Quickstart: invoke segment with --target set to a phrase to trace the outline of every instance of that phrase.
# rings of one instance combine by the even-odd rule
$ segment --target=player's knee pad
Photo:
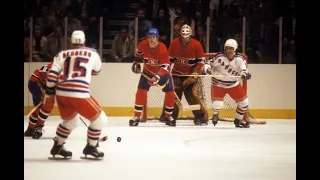
[[[213,99],[212,104],[213,109],[221,109],[223,106],[223,101],[221,100],[214,100]]]
[[[63,122],[61,123],[63,127],[67,128],[70,132],[71,131],[76,128],[77,124],[78,121],[80,117],[79,118],[79,114],[77,114],[71,119],[67,120],[63,120]]]
[[[91,121],[90,126],[90,128],[98,130],[102,130],[105,125],[106,125],[108,118],[105,113],[104,111],[101,111],[100,115],[93,121]]]
[[[239,100],[238,107],[239,107],[243,109],[247,108],[249,104],[249,102],[248,98],[246,98],[244,99],[240,101]]]

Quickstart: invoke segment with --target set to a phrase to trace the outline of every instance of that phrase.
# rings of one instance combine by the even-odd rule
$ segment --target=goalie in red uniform
[[[207,125],[208,117],[208,111],[201,96],[202,93],[199,88],[200,84],[199,83],[199,78],[195,75],[201,74],[202,67],[204,66],[204,61],[205,57],[203,49],[199,41],[191,37],[192,33],[192,28],[188,25],[182,25],[180,32],[180,37],[173,39],[170,45],[169,50],[170,60],[173,65],[172,74],[187,75],[194,75],[196,76],[173,76],[175,91],[180,100],[181,100],[183,93],[189,105],[200,104],[200,110],[193,110],[192,112],[194,116],[194,125]],[[173,118],[177,119],[179,113],[179,109],[176,104],[173,113]],[[164,117],[162,112],[162,116],[160,119]]]
[[[25,137],[31,137],[34,139],[39,139],[42,135],[43,130],[42,129],[46,120],[51,112],[53,108],[47,106],[42,103],[42,99],[44,94],[45,86],[46,88],[45,84],[47,77],[47,73],[50,68],[51,68],[52,64],[52,63],[47,64],[49,65],[45,65],[40,68],[35,70],[29,79],[28,86],[29,92],[32,94],[33,104],[36,108],[29,118],[29,122],[28,127],[24,134]]]
[[[137,74],[141,74],[141,68],[140,63],[144,64],[143,68],[142,73],[148,76],[148,79],[142,75],[141,76],[139,81],[138,88],[136,94],[134,110],[134,114],[133,118],[129,122],[129,126],[138,126],[143,108],[144,105],[147,99],[147,93],[150,87],[159,84],[160,86],[165,85],[162,91],[165,92],[165,100],[164,104],[165,108],[164,113],[164,122],[169,126],[176,126],[176,121],[172,118],[172,114],[174,106],[174,99],[175,97],[173,87],[173,82],[171,76],[169,72],[170,64],[168,51],[165,45],[161,42],[159,42],[159,34],[158,29],[154,28],[150,28],[147,33],[147,39],[140,42],[137,46],[135,57],[132,67],[132,71]]]

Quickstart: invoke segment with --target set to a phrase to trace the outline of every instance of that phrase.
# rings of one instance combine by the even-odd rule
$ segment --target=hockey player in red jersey
[[[175,98],[173,86],[173,82],[169,71],[170,65],[169,56],[168,51],[165,45],[161,42],[159,42],[159,34],[158,29],[154,28],[150,28],[147,33],[147,39],[140,42],[137,46],[135,57],[132,67],[132,71],[137,74],[141,73],[141,67],[140,63],[144,64],[142,72],[150,78],[149,80],[142,75],[140,77],[135,99],[134,114],[133,118],[129,122],[129,126],[138,126],[143,108],[147,98],[147,93],[150,87],[157,84],[166,86],[162,90],[165,94],[164,110],[165,114],[164,122],[169,126],[176,126],[176,121],[172,118],[172,114],[174,106],[174,98]]]
[[[192,33],[192,29],[188,24],[182,26],[180,32],[180,36],[172,40],[170,44],[169,51],[170,60],[173,64],[172,75],[173,73],[174,88],[177,95],[180,100],[181,100],[183,93],[189,105],[199,104],[201,108],[198,110],[193,110],[192,112],[194,116],[194,125],[207,125],[208,117],[208,111],[204,103],[203,98],[200,97],[201,93],[198,88],[201,84],[199,79],[196,75],[201,74],[202,67],[204,66],[204,61],[205,57],[203,48],[198,40],[191,37]],[[179,109],[176,105],[173,112],[173,118],[176,119],[179,114]],[[182,76],[184,75],[195,75],[193,76]],[[174,76],[176,75],[182,75],[180,76]],[[163,116],[162,112],[161,119]]]
[[[83,151],[84,156],[89,155],[99,159],[104,158],[104,153],[97,149],[100,136],[103,128],[107,122],[107,116],[97,101],[90,93],[90,87],[92,75],[98,75],[102,67],[101,59],[96,50],[85,47],[85,35],[83,31],[77,30],[71,34],[72,49],[63,50],[56,55],[53,62],[52,67],[49,71],[46,83],[46,89],[44,99],[44,104],[48,104],[48,106],[53,106],[55,96],[62,121],[57,127],[54,139],[54,143],[52,148],[50,154],[54,156],[58,155],[67,158],[71,158],[72,152],[65,149],[64,146],[66,140],[72,131],[77,127],[77,123],[80,119],[80,115],[89,120],[90,123],[87,129],[87,143]]]
[[[35,70],[29,79],[28,86],[29,91],[32,95],[33,105],[38,108],[36,108],[30,116],[29,118],[29,122],[28,127],[24,134],[25,137],[31,137],[34,139],[39,139],[42,135],[43,130],[42,129],[46,120],[51,112],[53,107],[49,107],[45,106],[42,102],[42,100],[44,93],[45,88],[45,84],[47,77],[47,73],[48,71],[51,67],[52,63],[47,64],[49,65],[45,65],[40,68]]]

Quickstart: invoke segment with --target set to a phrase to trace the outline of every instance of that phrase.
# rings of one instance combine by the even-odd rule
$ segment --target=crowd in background
[[[138,9],[137,7],[135,16],[139,18],[138,33],[138,37],[135,36],[135,23],[134,19],[128,24],[119,26],[119,34],[114,37],[110,51],[110,56],[102,58],[106,62],[132,62],[132,58],[134,54],[134,43],[136,38],[140,41],[145,38],[145,33],[148,28],[155,27],[159,29],[160,33],[160,40],[169,46],[171,33],[170,30],[170,17],[169,10],[172,10],[174,18],[173,37],[179,36],[180,27],[184,24],[190,24],[195,21],[194,38],[198,39],[206,51],[207,17],[210,17],[209,40],[209,52],[216,52],[223,51],[223,45],[226,39],[231,38],[236,39],[239,45],[238,51],[241,52],[243,48],[248,56],[250,63],[278,63],[279,45],[279,17],[283,17],[282,46],[282,53],[283,63],[296,63],[295,52],[296,4],[295,0],[286,0],[281,2],[274,0],[168,0],[155,0],[151,1],[143,0],[136,0],[142,3]],[[44,62],[51,61],[55,54],[61,50],[66,48],[70,48],[70,36],[72,31],[82,29],[86,33],[87,41],[87,46],[98,49],[99,47],[99,18],[104,17],[104,25],[103,29],[106,29],[109,21],[108,16],[116,11],[112,8],[114,4],[114,0],[37,0],[25,1],[25,15],[24,26],[25,34],[24,38],[25,56],[24,61]],[[243,17],[246,17],[246,47],[242,47],[242,31]],[[30,17],[32,17],[33,25],[32,29],[34,38],[30,41]],[[32,59],[30,59],[29,48],[29,43],[32,43],[33,50]],[[68,17],[68,26],[65,27],[64,17]],[[64,36],[65,28],[67,28],[67,37]],[[121,3],[125,4],[125,0]]]

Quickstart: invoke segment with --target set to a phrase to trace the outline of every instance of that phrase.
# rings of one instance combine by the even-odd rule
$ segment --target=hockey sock
[[[92,146],[96,146],[99,140],[101,133],[101,131],[106,124],[107,122],[107,117],[104,111],[101,111],[100,115],[93,121],[91,121],[89,126],[87,132],[88,143]]]
[[[146,102],[147,94],[147,90],[143,89],[138,89],[136,93],[135,105],[134,110],[134,116],[139,117],[140,117],[143,109],[143,107]]]
[[[165,108],[164,106],[165,117],[168,118],[172,116],[172,114],[174,107],[174,97],[175,99],[174,91],[169,91],[171,92],[166,92],[165,95],[165,103],[164,101]]]
[[[58,144],[62,145],[68,137],[70,135],[71,131],[62,125],[62,124],[61,122],[57,128],[56,133],[56,137],[58,141]]]
[[[40,107],[39,107],[30,115],[29,120],[29,124],[27,125],[31,128],[34,128],[36,126],[37,122],[37,118],[39,111]]]
[[[243,120],[244,115],[246,112],[248,108],[248,100],[246,97],[245,99],[239,102],[236,110],[236,119]]]
[[[43,108],[41,108],[38,114],[37,121],[38,124],[44,125],[45,122],[51,112],[52,111],[48,111]]]
[[[218,114],[220,109],[221,109],[223,105],[223,101],[221,100],[213,100],[212,104],[213,110],[213,114],[216,115]]]

